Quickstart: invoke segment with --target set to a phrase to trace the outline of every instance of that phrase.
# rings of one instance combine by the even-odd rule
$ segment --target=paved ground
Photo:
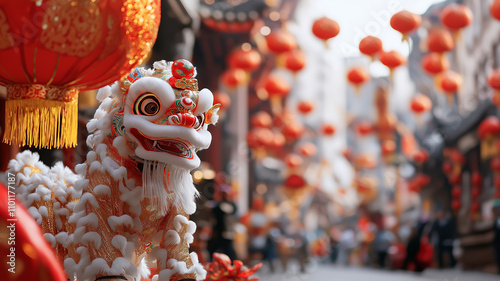
[[[277,271],[280,273],[271,273],[268,267],[264,267],[254,276],[260,278],[260,281],[314,281],[318,280],[351,281],[444,281],[500,281],[500,275],[489,274],[474,272],[464,272],[458,269],[446,270],[429,269],[420,274],[410,272],[381,270],[355,267],[341,267],[329,264],[314,263],[308,267],[306,273],[300,273],[298,269],[298,265],[291,265],[287,272]]]

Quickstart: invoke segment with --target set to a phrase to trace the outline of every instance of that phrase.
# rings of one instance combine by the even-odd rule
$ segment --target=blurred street
[[[279,272],[275,273],[270,273],[268,268],[262,268],[261,273],[254,275],[260,278],[260,281],[295,281],[318,280],[326,280],[373,281],[489,281],[500,280],[500,276],[491,274],[469,271],[465,272],[458,269],[449,269],[445,270],[429,269],[420,274],[412,272],[383,270],[355,267],[344,267],[328,264],[318,264],[310,267],[306,273],[299,273],[298,266],[290,268],[286,273]]]

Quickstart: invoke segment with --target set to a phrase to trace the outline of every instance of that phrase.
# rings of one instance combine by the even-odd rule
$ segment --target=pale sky
[[[364,37],[368,35],[379,37],[383,42],[384,50],[397,50],[405,55],[409,54],[408,45],[401,42],[401,37],[400,33],[392,29],[389,24],[390,18],[394,13],[403,10],[407,10],[414,13],[421,14],[425,12],[431,4],[441,2],[444,0],[340,0],[303,0],[297,10],[297,14],[301,14],[304,21],[326,16],[338,22],[340,26],[340,32],[337,37],[329,41],[331,46],[340,51],[345,57],[349,57],[359,55],[358,45],[360,40]]]

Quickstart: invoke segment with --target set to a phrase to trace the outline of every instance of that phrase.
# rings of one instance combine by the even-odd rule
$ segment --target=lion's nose
[[[168,117],[168,122],[170,125],[174,125],[186,127],[191,128],[195,126],[197,121],[197,119],[193,114],[189,113],[178,113]]]

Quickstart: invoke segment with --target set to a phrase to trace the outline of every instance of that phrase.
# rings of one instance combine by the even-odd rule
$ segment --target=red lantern
[[[266,148],[271,145],[273,140],[274,136],[273,132],[269,129],[265,128],[254,128],[248,133],[247,138],[247,142],[249,147],[253,149],[262,148]]]
[[[301,70],[305,67],[306,62],[304,53],[300,50],[297,49],[286,53],[285,60],[285,67],[291,71],[295,73]]]
[[[488,82],[491,88],[495,89],[496,91],[500,91],[500,70],[496,69],[498,70],[493,70],[493,71],[488,77]]]
[[[292,50],[296,48],[297,44],[295,38],[289,33],[282,30],[277,30],[272,32],[266,37],[266,41],[268,49],[273,53],[277,54],[281,54]]]
[[[108,85],[121,78],[143,62],[155,41],[160,20],[160,0],[120,1],[42,1],[20,0],[18,1],[2,1],[0,5],[1,28],[0,35],[0,85],[6,86],[7,92],[5,132],[3,141],[9,144],[14,143],[42,148],[50,148],[71,147],[76,145],[78,122],[77,93]]]
[[[479,188],[475,187],[474,186],[471,190],[471,196],[473,200],[476,200],[478,197],[480,193],[481,192]]]
[[[430,99],[425,95],[421,94],[417,94],[416,96],[412,98],[410,105],[411,110],[416,114],[420,114],[426,112],[428,112],[432,107],[432,103]]]
[[[373,59],[377,53],[381,52],[383,48],[382,43],[382,42],[379,38],[372,36],[367,36],[361,40],[359,44],[359,48],[360,52],[366,55],[371,57]]]
[[[479,211],[480,207],[480,204],[476,202],[475,202],[473,203],[472,203],[471,207],[471,211],[475,213]]]
[[[490,7],[490,12],[493,17],[498,20],[500,20],[500,0],[494,0]]]
[[[461,174],[457,173],[455,174],[451,174],[448,178],[450,184],[453,185],[458,185],[460,184],[462,179]]]
[[[295,168],[301,166],[303,161],[302,162],[302,158],[299,155],[295,154],[290,154],[285,157],[285,162],[287,166],[291,168]]]
[[[496,188],[500,190],[500,177],[494,177],[493,184]]]
[[[485,138],[497,136],[500,132],[500,120],[495,116],[489,116],[482,121],[478,127],[478,134],[481,139],[485,139]]]
[[[370,76],[366,70],[364,68],[360,67],[354,67],[349,70],[347,74],[347,78],[349,82],[350,83],[357,87],[361,86],[361,85],[370,80]]]
[[[220,109],[221,111],[225,111],[230,106],[231,102],[229,95],[223,92],[215,92],[214,95],[214,104],[220,104]]]
[[[261,64],[261,58],[260,54],[256,51],[252,49],[246,50],[240,48],[232,52],[229,56],[229,66],[232,68],[239,68],[249,72],[257,69]]]
[[[449,161],[445,161],[442,165],[442,170],[444,174],[449,174],[452,170],[453,168],[450,162]]]
[[[382,155],[386,156],[388,155],[392,155],[396,150],[396,144],[394,141],[390,140],[386,140],[381,143],[381,149]]]
[[[440,73],[449,69],[449,62],[446,56],[443,56],[437,53],[429,53],[423,57],[421,63],[422,67],[427,73],[431,75],[435,75]]]
[[[385,52],[381,52],[379,55],[379,59],[381,63],[388,67],[391,71],[396,68],[406,63],[406,59],[398,52],[393,50],[391,51]]]
[[[439,28],[440,29],[434,29],[429,32],[427,39],[427,47],[430,52],[433,52],[441,54],[442,53],[451,51],[454,47],[454,41],[453,37],[449,31],[448,30]]]
[[[237,68],[232,68],[228,69],[222,73],[221,78],[223,84],[230,88],[233,88],[246,82],[247,78],[247,75],[244,70]]]
[[[272,118],[267,112],[261,111],[252,116],[251,121],[251,126],[255,127],[270,128],[272,125]]]
[[[472,186],[476,187],[480,187],[482,184],[482,177],[480,172],[476,171],[475,170],[472,174],[471,178],[471,182]]]
[[[332,124],[323,124],[321,128],[323,135],[330,136],[334,135],[336,131],[336,129],[334,125]]]
[[[443,25],[453,30],[457,30],[469,26],[472,21],[473,17],[472,11],[467,6],[456,4],[451,4],[446,6],[443,10],[441,14],[441,21]]]
[[[322,17],[322,18],[315,20],[312,27],[312,31],[315,36],[325,41],[334,37],[338,35],[340,31],[339,24],[335,21],[326,17]]]
[[[316,145],[310,142],[303,142],[305,143],[301,143],[297,148],[298,153],[303,156],[306,157],[310,157],[316,154],[317,150],[317,149]]]
[[[418,184],[420,187],[424,187],[431,183],[431,179],[428,175],[422,174],[417,174],[414,179]]]
[[[395,14],[391,17],[390,24],[392,28],[402,33],[403,37],[403,41],[406,41],[408,39],[409,33],[415,30],[420,26],[421,20],[421,16],[410,12],[405,10],[404,10]]]
[[[451,206],[454,211],[458,211],[460,209],[461,205],[460,201],[453,201],[451,204]]]
[[[415,161],[415,163],[422,165],[428,161],[429,156],[426,150],[422,148],[416,150],[412,157],[413,157],[413,161]]]
[[[439,85],[444,92],[448,95],[455,95],[458,90],[461,86],[462,82],[462,77],[457,73],[453,71],[448,71],[439,75],[438,81],[440,81]]]
[[[459,199],[461,195],[461,187],[459,186],[453,186],[452,191],[452,198],[457,199]]]
[[[374,129],[373,125],[370,123],[365,121],[361,121],[356,123],[356,131],[359,135],[364,136],[373,133]]]
[[[285,124],[285,125],[282,131],[282,132],[286,139],[291,142],[296,140],[301,137],[304,131],[303,127],[300,123],[296,122],[292,122]]]
[[[500,172],[500,156],[496,156],[498,157],[495,157],[491,160],[490,165],[491,170],[492,170],[496,172]]]
[[[285,179],[284,185],[286,188],[295,189],[299,189],[305,187],[307,184],[304,178],[303,177],[298,175],[292,174]]]
[[[268,76],[264,83],[264,87],[265,89],[268,93],[269,97],[277,97],[282,98],[288,95],[290,91],[290,87],[287,81],[284,79],[278,76],[274,75],[269,75],[271,76]]]
[[[313,111],[314,107],[314,106],[311,102],[307,101],[300,101],[297,106],[298,111],[303,114],[308,114]]]

